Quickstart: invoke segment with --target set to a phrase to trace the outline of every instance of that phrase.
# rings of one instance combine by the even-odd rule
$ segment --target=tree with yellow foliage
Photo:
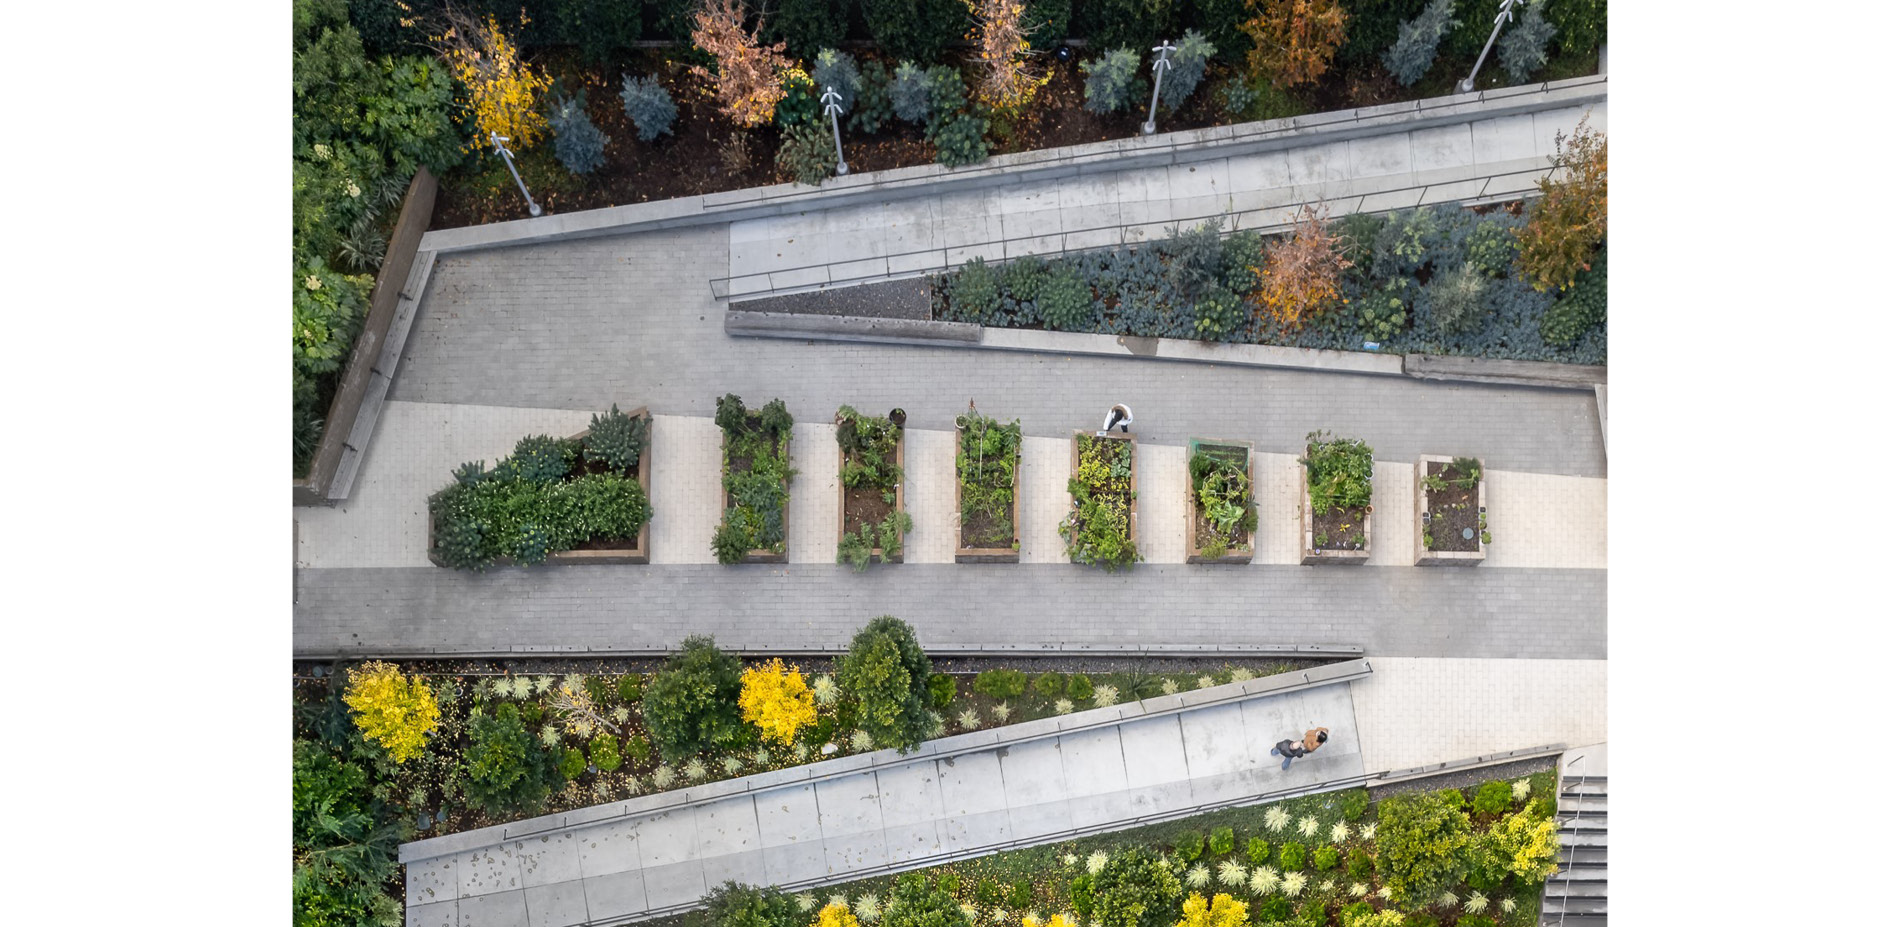
[[[1260,285],[1257,300],[1265,316],[1288,328],[1297,330],[1311,316],[1341,300],[1340,273],[1351,265],[1338,248],[1339,237],[1328,232],[1323,206],[1319,211],[1307,204],[1302,209],[1290,236],[1270,243],[1265,247],[1265,263],[1255,271]]]
[[[814,927],[860,927],[860,923],[857,917],[853,914],[848,906],[838,903],[832,903],[825,906],[820,912]]]
[[[1527,223],[1515,231],[1521,249],[1517,259],[1518,275],[1539,291],[1569,288],[1580,271],[1586,270],[1607,234],[1607,138],[1581,121],[1572,136],[1557,135],[1559,153],[1550,159],[1563,179],[1540,178],[1537,185],[1544,196],[1533,205]]]
[[[1249,10],[1255,15],[1240,24],[1239,29],[1253,40],[1255,46],[1248,54],[1248,69],[1254,75],[1268,78],[1277,86],[1286,88],[1315,81],[1329,69],[1335,51],[1346,39],[1347,14],[1339,0],[1247,0]]]
[[[759,727],[766,738],[790,747],[799,728],[816,721],[816,712],[811,691],[795,665],[788,670],[780,659],[775,658],[768,663],[748,669],[741,675],[740,713],[744,720]]]
[[[782,41],[769,46],[762,45],[759,38],[762,21],[749,32],[744,28],[746,11],[738,0],[701,0],[694,14],[695,26],[691,33],[694,44],[712,56],[717,62],[717,74],[698,66],[691,67],[690,74],[713,83],[712,95],[726,114],[742,129],[764,124],[773,118],[777,105],[786,93],[780,74],[793,66],[783,52],[787,44]]]
[[[395,763],[404,762],[420,753],[439,722],[439,709],[431,688],[419,677],[406,678],[394,664],[378,661],[351,668],[343,701],[352,709],[354,721],[366,739],[383,746]]]
[[[1017,115],[1034,98],[1036,91],[1051,79],[1052,74],[1036,75],[1027,66],[1030,44],[1021,24],[1025,4],[1020,0],[963,0],[975,21],[975,28],[965,36],[977,47],[980,76],[974,89],[977,100],[1007,115]]]
[[[1194,891],[1182,904],[1183,917],[1174,927],[1244,927],[1248,922],[1248,906],[1225,893],[1216,894],[1211,900]]]
[[[453,7],[446,8],[444,30],[433,41],[465,92],[463,102],[479,130],[472,147],[488,146],[490,132],[505,137],[513,151],[529,147],[545,135],[548,123],[538,103],[538,96],[552,85],[548,74],[521,60],[516,43],[502,30],[492,14],[478,22]],[[523,25],[529,22],[524,12],[520,20]]]

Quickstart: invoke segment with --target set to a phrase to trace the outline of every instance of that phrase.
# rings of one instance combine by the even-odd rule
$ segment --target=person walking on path
[[[1098,432],[1098,436],[1105,436],[1118,425],[1123,433],[1128,433],[1128,426],[1133,423],[1132,412],[1126,404],[1116,403],[1106,417],[1102,430]]]
[[[1294,759],[1310,754],[1326,743],[1328,738],[1328,729],[1319,726],[1306,732],[1302,741],[1297,744],[1290,739],[1279,742],[1269,753],[1283,757],[1282,770],[1287,770]]]

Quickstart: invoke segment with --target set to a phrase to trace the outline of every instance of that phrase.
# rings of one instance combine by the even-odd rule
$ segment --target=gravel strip
[[[773,312],[891,319],[930,320],[929,278],[912,278],[732,302],[728,303],[728,310]]]
[[[1344,661],[1329,659],[1226,658],[1212,655],[1205,657],[1144,658],[1121,656],[1012,656],[933,658],[933,671],[952,674],[975,674],[989,669],[1012,668],[1033,676],[1047,672],[1103,674],[1139,671],[1156,674],[1212,672],[1228,666],[1245,667],[1263,675],[1289,668],[1306,669]],[[571,673],[610,675],[656,671],[664,659],[643,657],[602,659],[536,658],[497,660],[396,660],[405,672],[438,675],[565,675]],[[835,657],[796,657],[800,669],[809,675],[833,672]],[[318,661],[293,661],[293,677],[312,678],[319,667],[326,676],[337,671],[337,665]]]

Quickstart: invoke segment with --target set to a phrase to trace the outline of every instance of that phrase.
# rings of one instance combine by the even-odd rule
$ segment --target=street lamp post
[[[1151,95],[1150,113],[1147,121],[1141,125],[1143,135],[1152,135],[1156,130],[1155,119],[1159,88],[1164,72],[1173,67],[1167,56],[1177,48],[1164,39],[1160,45],[1150,49],[1158,55],[1152,66],[1154,70],[1154,86]]]
[[[494,145],[497,153],[501,156],[507,165],[513,177],[528,203],[531,216],[537,217],[541,215],[543,210],[540,205],[533,200],[521,178],[514,164],[511,151],[502,144],[510,139],[491,131],[491,141]]]
[[[1501,0],[1498,13],[1495,18],[1494,28],[1469,76],[1459,83],[1458,88],[1459,93],[1468,93],[1474,89],[1476,76],[1505,22],[1513,19],[1512,8],[1514,4],[1522,4],[1525,0]]]
[[[834,135],[834,143],[837,154],[836,175],[841,176],[848,174],[848,166],[843,156],[838,120],[842,110],[839,104],[842,98],[831,85],[827,85],[825,93],[821,97],[826,112],[830,119]]]

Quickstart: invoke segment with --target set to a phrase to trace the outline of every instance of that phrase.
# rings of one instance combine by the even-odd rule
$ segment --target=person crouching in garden
[[[1105,436],[1118,425],[1123,433],[1128,433],[1128,427],[1133,421],[1132,412],[1127,405],[1118,403],[1114,405],[1106,417],[1102,430],[1098,432],[1098,436]]]

